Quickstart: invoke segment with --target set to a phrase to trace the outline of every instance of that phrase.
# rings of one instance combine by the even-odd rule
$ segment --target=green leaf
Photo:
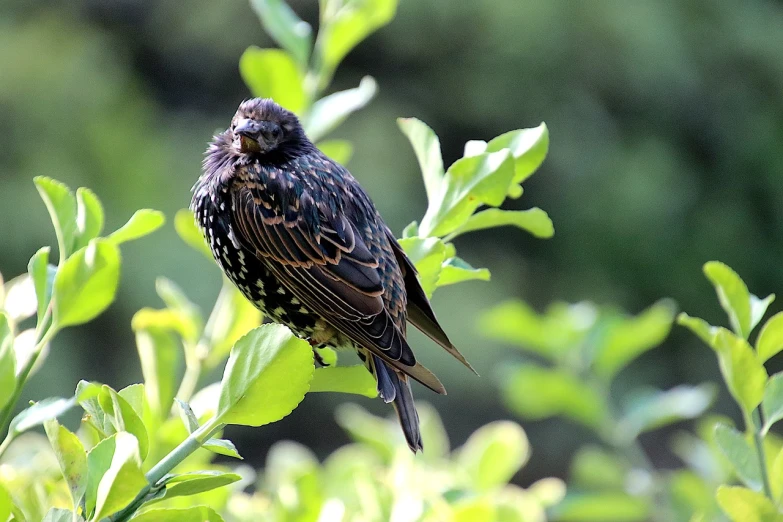
[[[402,234],[402,238],[409,238],[418,236],[418,224],[415,220],[406,226],[403,230]]]
[[[176,339],[172,332],[166,329],[157,327],[139,328],[136,320],[138,316],[138,312],[134,317],[133,323],[142,372],[144,379],[146,396],[152,412],[157,418],[162,419],[167,418],[176,390],[177,371],[180,365],[181,351]]]
[[[138,452],[142,461],[146,458],[149,447],[149,439],[146,428],[141,418],[126,399],[125,399],[109,386],[104,385],[98,398],[101,409],[106,413],[116,432],[126,432],[132,434],[137,441]]]
[[[357,45],[373,32],[387,24],[394,18],[398,0],[347,0],[338,2],[331,1],[322,7],[319,31],[316,42],[316,51],[318,55],[320,85],[321,89],[328,84],[335,70],[344,57]]]
[[[760,490],[762,485],[761,471],[759,465],[758,456],[745,437],[733,428],[724,424],[718,424],[715,428],[715,441],[723,454],[731,464],[740,480],[749,487],[756,490]]]
[[[234,473],[227,473],[219,471],[196,471],[171,476],[165,480],[166,488],[166,493],[165,498],[170,498],[178,496],[188,496],[193,495],[228,485],[241,480],[241,476]]]
[[[750,294],[751,318],[750,330],[752,331],[760,322],[765,314],[769,306],[775,299],[775,294],[770,294],[765,299],[761,299],[753,294]]]
[[[228,279],[224,278],[222,287],[215,305],[206,325],[204,335],[208,339],[211,348],[204,363],[206,368],[214,368],[223,362],[227,357],[232,346],[251,329],[260,325],[263,318],[261,312],[246,299],[242,294]]]
[[[652,306],[635,317],[622,319],[614,323],[609,323],[602,345],[596,356],[594,364],[596,373],[605,380],[610,380],[621,370],[640,355],[662,343],[670,332],[675,312],[675,304],[668,300],[662,300]]]
[[[209,247],[195,220],[193,212],[188,209],[180,209],[175,215],[175,230],[182,240],[192,248],[207,257],[211,261],[215,261]]]
[[[544,314],[538,314],[527,304],[518,300],[511,300],[500,304],[482,314],[479,321],[480,332],[486,337],[510,344],[553,361],[561,360],[572,349],[580,344],[589,329],[594,325],[598,311],[591,305],[584,304],[570,305],[563,303],[553,303]]]
[[[23,274],[14,278],[6,283],[3,288],[5,295],[4,303],[0,308],[5,310],[6,315],[10,322],[17,324],[34,315],[37,309],[37,298],[34,283],[28,274]]]
[[[145,414],[145,384],[137,383],[129,385],[118,391],[119,396],[123,398],[132,408],[135,413],[141,418],[143,418]]]
[[[396,447],[405,447],[405,442],[397,423],[371,414],[357,404],[345,403],[338,406],[335,412],[335,418],[337,422],[353,439],[373,448],[373,454],[381,456],[385,459],[391,459]]]
[[[95,512],[93,519],[98,520],[120,510],[126,506],[135,498],[139,491],[147,485],[147,481],[141,469],[138,441],[133,435],[125,432],[119,432],[98,444],[88,455],[88,473],[94,471],[90,465],[90,458],[97,447],[111,441],[113,442],[108,447],[112,450],[108,466],[101,475],[95,491]],[[101,463],[100,469],[107,463],[105,454],[103,454]],[[90,489],[88,477],[88,493]]]
[[[721,305],[726,312],[733,330],[740,337],[747,339],[751,330],[751,308],[749,291],[743,280],[730,267],[720,262],[712,261],[705,264],[703,269],[706,276],[711,282],[715,288]]]
[[[711,348],[715,349],[715,336],[718,332],[718,328],[711,325],[702,319],[689,316],[686,312],[681,312],[677,317],[677,323],[689,329]]]
[[[479,491],[487,491],[504,486],[525,464],[531,455],[528,440],[523,430],[518,424],[508,421],[495,421],[480,428],[471,435],[457,453],[457,462],[467,473],[475,488]]]
[[[410,141],[418,161],[424,182],[426,194],[429,201],[434,201],[438,195],[445,172],[442,157],[439,139],[432,129],[423,122],[415,118],[398,118],[397,122],[400,129]]]
[[[715,337],[715,343],[718,354],[720,368],[730,392],[738,403],[748,415],[761,403],[764,393],[764,389],[768,376],[764,367],[749,344],[743,339],[736,336],[724,328],[720,328]]]
[[[310,25],[300,19],[284,0],[251,0],[251,6],[258,15],[264,29],[278,44],[289,52],[294,57],[298,64],[303,69],[307,67],[312,45],[312,29]]]
[[[547,155],[549,144],[549,135],[547,126],[542,122],[538,127],[511,131],[498,136],[490,141],[486,147],[486,152],[495,152],[504,149],[509,149],[514,159],[514,171],[513,186],[521,183],[537,170]]]
[[[299,67],[290,54],[279,49],[261,49],[255,46],[250,46],[242,55],[239,62],[241,76],[255,97],[271,98],[281,106],[300,115],[307,105],[306,96],[303,87],[303,77]]]
[[[9,435],[15,436],[34,427],[42,424],[47,420],[58,417],[74,406],[76,402],[74,398],[65,399],[53,397],[39,401],[17,414],[11,421],[9,427]]]
[[[36,252],[31,258],[28,264],[28,273],[34,285],[37,303],[37,317],[38,323],[41,323],[52,296],[54,280],[58,269],[48,264],[50,251],[49,247],[43,247]]]
[[[377,384],[372,376],[363,365],[353,365],[350,366],[316,368],[313,374],[313,379],[310,385],[310,392],[330,392],[349,393],[366,396],[372,398],[377,397]]]
[[[0,312],[0,411],[6,406],[14,395],[16,388],[16,361],[15,354],[13,347],[14,336],[5,313]]]
[[[206,506],[196,506],[187,508],[172,508],[152,509],[134,517],[132,522],[224,522],[220,515],[211,508]]]
[[[371,76],[364,76],[357,87],[333,93],[315,101],[303,121],[304,128],[309,138],[314,142],[321,139],[338,126],[351,114],[366,106],[377,93],[377,83]]]
[[[96,239],[91,241],[89,245],[74,253],[58,270],[54,280],[53,322],[59,328],[81,324],[92,320],[106,309],[114,299],[119,281],[120,254],[116,245],[105,240]]]
[[[399,239],[399,243],[403,248],[410,259],[414,264],[418,272],[418,278],[427,296],[431,297],[438,283],[446,256],[446,246],[439,238],[431,237],[423,238],[417,237]]]
[[[180,417],[182,421],[188,432],[188,433],[192,433],[198,429],[199,423],[192,409],[188,403],[179,399],[175,399],[179,407]]]
[[[87,455],[81,442],[77,436],[66,428],[60,425],[56,419],[48,419],[44,424],[47,435],[64,478],[69,488],[74,508],[78,507],[82,497],[86,491],[87,473]]]
[[[769,472],[770,485],[773,493],[773,498],[780,498],[780,495],[783,494],[783,449],[777,451],[777,454],[771,464]]]
[[[353,155],[353,146],[351,142],[347,140],[342,140],[334,139],[321,141],[317,145],[320,151],[334,161],[345,166]]]
[[[564,371],[529,365],[514,369],[503,385],[503,394],[506,402],[514,412],[526,419],[541,419],[558,415],[562,415],[594,429],[599,429],[605,421],[607,413],[604,401],[594,389]]]
[[[473,213],[482,205],[499,206],[505,198],[514,175],[513,160],[508,150],[504,149],[498,152],[483,154],[460,159],[451,165],[442,179],[441,186],[431,201],[420,226],[420,233],[425,236],[446,236],[465,224]]]
[[[713,384],[709,383],[696,386],[681,385],[666,391],[661,391],[645,394],[635,400],[627,410],[617,426],[616,434],[619,440],[632,441],[642,433],[676,422],[686,419],[692,419],[701,416],[711,405],[715,398],[717,391]]]
[[[12,510],[13,506],[11,497],[1,483],[0,485],[0,520],[6,521],[10,517]]]
[[[241,425],[260,426],[280,420],[292,412],[303,399],[312,378],[314,369],[312,351],[309,343],[296,337],[284,325],[268,324],[254,329],[239,340],[232,349],[222,380],[216,422]]]
[[[783,312],[779,312],[769,319],[762,328],[756,341],[756,349],[759,359],[764,363],[783,349]]]
[[[649,520],[649,516],[651,507],[647,499],[620,492],[600,492],[602,493],[567,494],[565,499],[560,503],[552,508],[552,518],[561,522],[643,522]]]
[[[234,444],[230,440],[215,438],[211,438],[204,443],[202,447],[218,454],[235,458],[242,460],[243,459],[238,452]]]
[[[152,233],[162,226],[165,222],[165,217],[163,213],[159,211],[147,209],[140,209],[134,213],[125,225],[108,236],[107,239],[117,245],[126,242],[144,237]]]
[[[765,435],[772,425],[783,418],[783,372],[774,374],[770,377],[766,384],[762,403],[762,407],[764,415],[765,423],[763,429]]]
[[[79,187],[76,192],[77,211],[76,214],[76,235],[75,239],[74,250],[87,246],[89,241],[99,236],[103,229],[104,223],[104,211],[101,203],[96,194],[89,189],[84,187]]]
[[[488,269],[484,268],[477,269],[473,267],[465,261],[457,257],[453,257],[446,260],[442,265],[440,274],[437,283],[438,287],[450,285],[472,280],[490,281],[490,273]]]
[[[615,455],[599,447],[586,445],[578,450],[571,463],[569,484],[578,489],[595,490],[621,490],[625,485],[626,477],[629,470],[622,460]]]
[[[46,514],[42,521],[43,522],[84,522],[84,519],[79,515],[74,513],[70,510],[58,508],[51,508]]]
[[[70,189],[65,184],[47,177],[39,176],[34,178],[34,182],[38,191],[46,206],[49,213],[56,232],[61,264],[73,251],[74,239],[76,232],[76,200]]]
[[[734,521],[751,522],[780,522],[783,518],[769,499],[761,493],[737,486],[732,486],[722,485],[717,488],[716,496],[718,503],[723,511]]]
[[[547,213],[539,208],[535,207],[527,210],[517,211],[492,208],[481,211],[471,215],[465,223],[450,234],[450,238],[469,232],[502,226],[510,225],[527,231],[539,238],[549,238],[553,236],[554,230],[552,222]]]
[[[156,278],[156,291],[159,296],[164,302],[168,308],[178,313],[182,318],[182,328],[181,332],[185,340],[195,344],[199,339],[202,333],[204,326],[202,314],[198,307],[190,301],[183,291],[172,281],[163,277]]]

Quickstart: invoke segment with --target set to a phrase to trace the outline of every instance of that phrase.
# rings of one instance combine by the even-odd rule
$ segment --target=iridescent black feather
[[[410,262],[362,188],[346,169],[326,157],[308,140],[296,116],[267,99],[252,99],[241,103],[229,129],[213,138],[207,151],[202,174],[195,186],[191,207],[220,267],[245,296],[272,320],[284,324],[315,346],[354,347],[377,380],[380,398],[395,405],[407,442],[414,452],[422,448],[419,424],[408,377],[412,377],[437,393],[446,393],[438,379],[418,362],[406,340],[406,325],[409,321],[469,367],[438,324]]]

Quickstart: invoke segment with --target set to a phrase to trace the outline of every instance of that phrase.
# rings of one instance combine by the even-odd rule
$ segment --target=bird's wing
[[[402,272],[407,296],[407,303],[408,321],[442,347],[477,375],[476,371],[453,344],[438,322],[424,291],[418,279],[416,269],[390,230],[386,226],[386,234]]]
[[[328,323],[358,344],[370,350],[392,366],[439,393],[445,393],[443,386],[434,375],[417,362],[410,347],[385,308],[382,296],[384,290],[378,269],[379,263],[350,221],[337,209],[327,204],[319,204],[305,190],[293,201],[273,196],[274,191],[253,183],[237,184],[232,193],[232,222],[239,243],[264,261],[266,265],[302,304],[325,319]]]

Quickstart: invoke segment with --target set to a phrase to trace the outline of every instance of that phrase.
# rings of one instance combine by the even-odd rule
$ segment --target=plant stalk
[[[761,431],[763,424],[761,414],[761,408],[759,405],[752,413],[752,418],[749,427],[752,427],[754,444],[759,461],[762,481],[765,495],[774,503],[775,499],[773,495],[767,467],[766,458]]]

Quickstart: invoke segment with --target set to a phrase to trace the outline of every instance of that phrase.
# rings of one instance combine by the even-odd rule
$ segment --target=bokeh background
[[[628,2],[403,0],[395,20],[352,51],[338,71],[333,90],[355,86],[365,73],[377,78],[381,90],[369,107],[352,116],[333,136],[353,140],[356,154],[348,165],[396,232],[424,213],[426,201],[413,152],[394,122],[397,116],[417,116],[439,134],[447,165],[462,155],[463,143],[546,121],[551,133],[550,155],[510,208],[541,207],[549,212],[557,232],[551,240],[537,240],[515,229],[499,229],[458,239],[461,257],[492,270],[493,280],[440,289],[433,303],[446,329],[483,376],[477,379],[422,337],[415,337],[421,359],[440,375],[450,394],[439,398],[418,387],[417,396],[432,402],[442,414],[454,446],[488,420],[512,417],[498,399],[497,374],[519,353],[480,338],[475,328],[477,315],[502,299],[518,296],[540,310],[553,301],[595,301],[636,313],[663,296],[674,298],[681,308],[717,324],[726,323],[700,265],[717,258],[738,270],[755,294],[783,291],[783,5],[773,1],[707,0]],[[123,0],[2,1],[0,13],[0,270],[7,279],[26,270],[27,259],[42,245],[56,243],[48,216],[32,184],[33,175],[53,176],[73,186],[91,186],[106,205],[108,228],[119,226],[140,206],[163,210],[169,218],[188,204],[207,140],[228,123],[238,103],[249,94],[238,73],[238,58],[248,45],[272,46],[247,2]],[[79,378],[98,380],[118,388],[141,378],[129,319],[138,308],[159,305],[153,282],[159,274],[173,279],[208,311],[221,284],[218,270],[178,240],[170,221],[162,232],[123,247],[123,275],[117,302],[96,321],[59,334],[47,363],[27,387],[23,400],[71,394]],[[260,465],[271,442],[281,439],[299,440],[323,455],[349,440],[332,420],[335,403],[349,399],[381,412],[378,402],[335,396],[309,396],[303,405],[282,422],[262,429],[236,428],[229,435],[245,457]],[[717,379],[716,358],[691,335],[676,326],[666,343],[625,369],[613,392],[619,396],[631,385],[648,384],[662,388]],[[589,436],[582,430],[555,420],[525,424],[534,454],[520,481],[565,474],[570,452]],[[641,440],[657,465],[678,465],[666,448],[666,431]],[[290,0],[300,17],[317,26],[317,1]],[[714,409],[734,416],[737,412],[724,392]]]

